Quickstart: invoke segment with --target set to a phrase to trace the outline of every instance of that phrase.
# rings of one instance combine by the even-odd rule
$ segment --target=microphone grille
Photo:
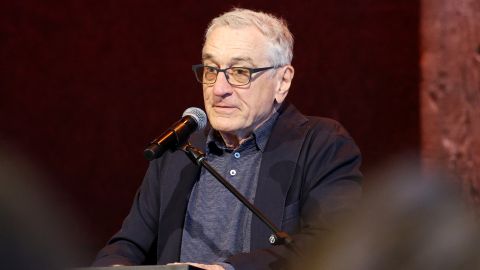
[[[191,116],[196,122],[198,126],[197,130],[201,130],[206,127],[207,121],[207,117],[205,113],[202,109],[194,107],[189,107],[191,108],[186,109],[182,115],[182,117],[189,116]]]

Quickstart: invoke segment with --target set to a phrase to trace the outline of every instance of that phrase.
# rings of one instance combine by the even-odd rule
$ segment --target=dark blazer
[[[303,116],[293,105],[285,103],[279,111],[279,117],[275,124],[263,155],[254,205],[264,212],[279,228],[293,235],[301,249],[313,236],[329,229],[337,214],[350,209],[359,199],[361,174],[359,170],[361,159],[359,149],[341,125],[331,119]],[[93,265],[102,266],[117,264],[132,265],[153,263],[164,264],[179,261],[184,219],[189,197],[194,183],[199,177],[199,168],[189,160],[183,152],[177,151],[172,153],[167,153],[161,158],[151,162],[141,186],[135,198],[133,205],[120,230],[99,253]],[[271,231],[257,218],[253,216],[251,227],[251,252],[232,256],[226,260],[237,269],[279,269],[286,265],[286,259],[289,255],[289,250],[282,246],[271,247],[268,241]],[[206,137],[200,133],[191,138],[192,144],[204,150]]]

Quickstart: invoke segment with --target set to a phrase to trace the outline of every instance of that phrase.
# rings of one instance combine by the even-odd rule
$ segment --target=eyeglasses
[[[243,86],[248,84],[251,82],[252,76],[255,73],[275,68],[274,66],[258,68],[236,67],[231,67],[223,69],[218,68],[210,66],[206,66],[201,64],[191,66],[193,71],[194,71],[197,81],[203,84],[215,84],[217,77],[220,72],[223,72],[229,84],[233,86]]]

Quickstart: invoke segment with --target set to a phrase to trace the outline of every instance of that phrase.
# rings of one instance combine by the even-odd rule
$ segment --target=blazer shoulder
[[[324,117],[312,116],[306,116],[307,120],[308,118],[307,125],[309,126],[310,134],[318,136],[318,135],[338,137],[342,137],[352,139],[350,135],[343,125],[339,122],[333,119]]]

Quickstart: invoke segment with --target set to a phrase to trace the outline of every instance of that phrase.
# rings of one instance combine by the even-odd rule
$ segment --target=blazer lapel
[[[262,159],[254,204],[257,207],[280,229],[283,215],[287,193],[293,179],[294,173],[297,168],[297,160],[304,141],[307,130],[307,118],[300,113],[292,104],[284,104],[280,110],[280,114],[273,129]],[[252,250],[269,246],[268,238],[272,233],[268,227],[257,217],[252,217],[251,230],[251,242],[250,246]]]

